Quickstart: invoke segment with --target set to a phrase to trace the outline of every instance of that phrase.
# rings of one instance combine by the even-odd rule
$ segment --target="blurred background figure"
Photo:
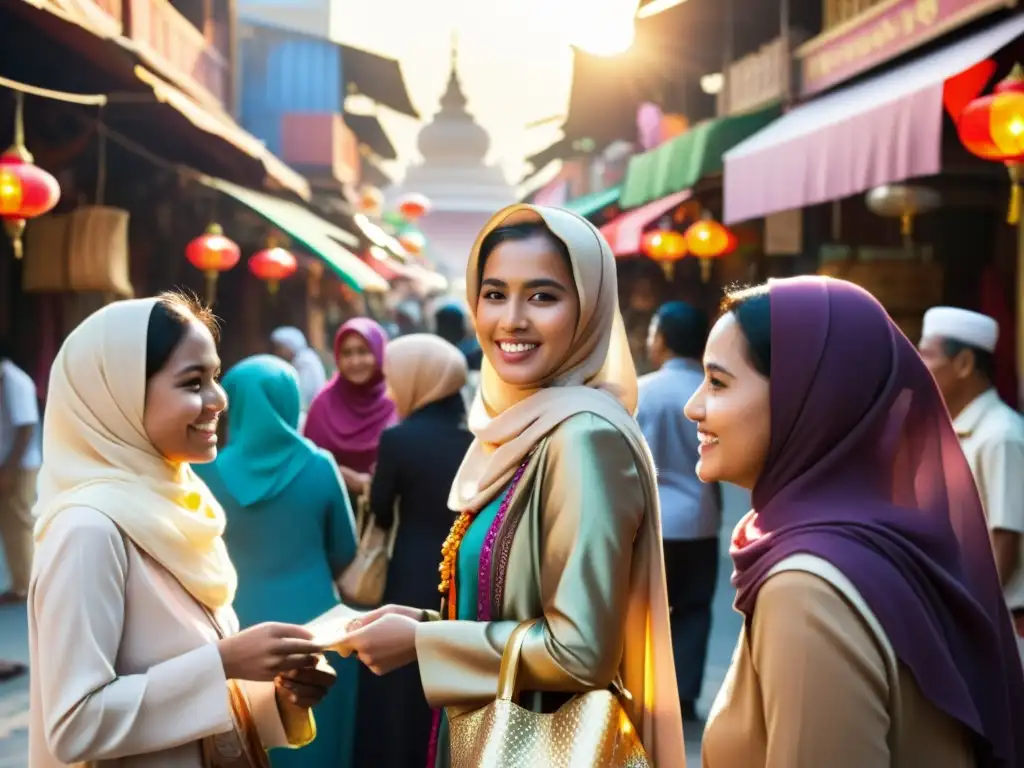
[[[367,495],[382,432],[397,421],[394,403],[388,398],[382,370],[387,339],[386,331],[376,322],[363,316],[348,321],[339,328],[335,338],[334,350],[337,373],[316,397],[310,407],[303,433],[318,446],[328,451],[335,458],[354,507],[360,497]]]
[[[1024,636],[1024,482],[1024,418],[1001,399],[994,385],[994,355],[1000,331],[997,321],[985,315],[954,307],[935,307],[925,312],[919,351],[934,376],[953,421],[956,432],[971,469],[985,510],[997,568],[1007,602],[1017,628],[1018,639]],[[1018,641],[1024,653],[1024,642]]]
[[[465,424],[466,410],[460,392],[466,381],[467,366],[463,354],[447,341],[429,334],[412,334],[389,343],[383,371],[402,422],[382,434],[370,499],[371,509],[377,525],[389,531],[394,524],[398,529],[383,604],[435,606],[439,599],[436,586],[437,556],[455,517],[448,507],[448,498],[457,470],[473,439]],[[418,666],[414,664],[380,678],[363,667],[361,673],[355,765],[395,768],[421,768],[426,764],[432,717],[423,692]]]
[[[227,518],[225,542],[240,579],[235,604],[242,628],[272,620],[302,625],[339,604],[333,581],[353,559],[356,546],[354,524],[349,499],[332,456],[301,436],[297,430],[300,407],[299,385],[294,369],[275,357],[264,354],[243,360],[226,374],[222,383],[229,399],[229,441],[213,463],[194,467],[224,508]],[[298,766],[351,767],[358,672],[354,660],[331,659],[338,675],[338,684],[316,708],[317,739],[299,751],[275,751],[270,754],[274,768]]]
[[[30,376],[11,360],[10,344],[0,337],[0,532],[11,580],[8,590],[0,596],[0,603],[22,602],[26,599],[32,567],[34,519],[31,511],[36,499],[36,479],[41,462],[40,431],[40,418],[36,386]]]
[[[697,721],[696,702],[700,695],[711,628],[711,611],[718,571],[721,518],[721,493],[718,483],[705,484],[696,476],[699,443],[696,424],[687,419],[682,409],[705,378],[701,360],[708,332],[708,322],[704,313],[683,301],[662,304],[651,322],[647,345],[648,358],[655,371],[640,378],[637,419],[652,452],[657,467],[673,645],[683,720]]]
[[[313,400],[325,385],[327,381],[324,365],[316,351],[310,347],[303,332],[297,328],[285,325],[274,330],[270,337],[275,355],[292,364],[297,374],[300,396],[301,410],[303,414],[307,412]]]
[[[467,405],[471,403],[479,384],[479,376],[483,354],[478,341],[469,324],[466,312],[457,304],[451,302],[439,308],[435,314],[435,331],[438,336],[458,348],[466,358],[468,369],[467,383],[462,392]]]

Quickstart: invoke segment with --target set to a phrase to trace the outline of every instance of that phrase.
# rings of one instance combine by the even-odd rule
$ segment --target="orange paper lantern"
[[[702,281],[707,282],[710,277],[712,260],[726,255],[734,251],[737,246],[737,238],[728,228],[710,218],[706,218],[696,222],[687,229],[684,236],[689,254],[700,259]]]
[[[644,234],[641,243],[641,251],[647,256],[660,264],[668,280],[672,280],[674,272],[675,263],[687,255],[687,246],[685,238],[682,234],[671,230],[652,230]]]
[[[430,212],[430,200],[424,195],[417,193],[410,193],[403,196],[398,200],[397,207],[398,212],[408,221],[415,221]]]
[[[970,152],[983,159],[1004,163],[1008,170],[1012,184],[1008,223],[1015,224],[1019,222],[1021,202],[1021,168],[1024,163],[1024,71],[1018,63],[1006,78],[996,85],[992,94],[976,98],[964,107],[957,122],[957,129],[961,141]]]
[[[399,234],[397,238],[401,246],[409,253],[416,256],[421,255],[426,246],[426,240],[423,234],[417,230],[408,230]]]
[[[186,248],[186,257],[191,264],[202,272],[206,278],[206,303],[212,307],[216,297],[216,282],[220,273],[232,269],[240,259],[241,253],[238,245],[224,234],[221,225],[212,222],[204,234],[191,241]]]
[[[286,279],[295,273],[297,269],[297,261],[294,255],[284,248],[278,247],[271,247],[258,252],[251,257],[248,263],[250,271],[258,278],[268,283],[268,291],[273,295],[278,291],[280,280]]]

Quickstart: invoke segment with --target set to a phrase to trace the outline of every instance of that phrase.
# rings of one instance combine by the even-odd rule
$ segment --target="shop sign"
[[[758,109],[782,100],[787,95],[791,60],[786,39],[777,38],[757,51],[736,61],[728,67],[725,87],[719,110],[720,115],[733,115]]]
[[[802,97],[824,90],[925,43],[940,35],[994,10],[1014,6],[1018,0],[889,0],[878,5],[856,18],[811,40],[796,52],[802,63]]]

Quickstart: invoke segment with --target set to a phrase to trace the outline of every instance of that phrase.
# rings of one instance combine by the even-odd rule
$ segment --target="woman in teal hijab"
[[[268,621],[303,624],[339,604],[333,579],[352,561],[356,548],[352,510],[334,459],[298,433],[300,397],[296,374],[290,365],[273,356],[261,355],[245,359],[230,370],[222,382],[229,399],[227,443],[214,463],[194,467],[227,512],[226,544],[240,579],[235,605],[242,627]],[[272,768],[347,768],[352,765],[353,725],[355,721],[357,662],[335,656],[330,660],[338,673],[338,683],[314,711],[318,726],[315,742],[299,750],[276,750],[271,753]]]

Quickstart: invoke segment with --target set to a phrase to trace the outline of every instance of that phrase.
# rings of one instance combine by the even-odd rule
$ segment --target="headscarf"
[[[230,494],[244,507],[273,498],[286,488],[319,454],[317,448],[297,432],[300,410],[297,376],[287,363],[272,355],[258,355],[243,360],[231,369],[224,378],[223,385],[229,398],[228,423],[228,443],[210,467],[219,477]],[[199,476],[206,476],[206,467],[198,469]]]
[[[272,342],[279,344],[292,352],[293,357],[290,362],[297,372],[302,411],[307,411],[313,400],[324,386],[327,380],[323,363],[316,351],[310,347],[302,331],[294,327],[279,327],[272,332],[270,337]]]
[[[340,327],[335,337],[334,352],[337,359],[343,340],[350,334],[357,334],[365,341],[377,363],[376,370],[368,382],[358,385],[351,383],[338,372],[311,404],[304,429],[305,435],[317,445],[333,454],[340,465],[358,472],[371,472],[376,460],[380,437],[383,431],[397,421],[395,405],[387,396],[387,389],[382,370],[387,334],[379,324],[368,318],[360,317],[349,320]]]
[[[732,553],[735,564],[736,605],[750,620],[758,591],[775,565],[796,552],[816,555],[837,567],[855,586],[883,628],[899,661],[908,668],[927,699],[981,738],[980,766],[1024,766],[1024,675],[993,560],[986,523],[973,479],[934,381],[912,345],[868,292],[847,282],[817,276],[770,281],[771,343],[771,440],[765,468],[752,493],[753,511],[738,525]]]
[[[467,364],[465,358],[457,348],[440,337],[427,334],[411,334],[390,342],[386,351],[383,370],[400,418],[405,418],[429,404],[458,394],[467,381]]]
[[[657,490],[653,460],[633,415],[637,400],[637,379],[618,305],[615,257],[604,238],[590,222],[563,209],[518,204],[505,208],[492,217],[476,240],[466,271],[468,305],[475,310],[480,289],[480,248],[486,236],[498,227],[531,221],[543,223],[567,248],[581,308],[567,357],[543,380],[525,389],[503,382],[484,357],[481,386],[470,414],[470,428],[476,437],[456,477],[448,503],[453,510],[480,509],[504,487],[532,449],[564,420],[587,411],[605,419],[624,436],[633,453],[646,501],[643,524],[633,544],[633,581],[626,616],[625,649],[640,645],[635,657],[644,658],[644,675],[627,674],[623,682],[634,698],[635,723],[649,755],[658,766],[685,765],[685,753],[671,642]]]
[[[52,366],[43,431],[43,462],[38,481],[35,539],[41,542],[54,518],[66,508],[89,507],[109,517],[133,543],[168,570],[196,600],[214,610],[232,603],[238,581],[222,538],[226,519],[220,505],[187,464],[172,464],[158,452],[144,429],[148,322],[157,300],[152,298],[114,302],[89,316],[65,339]]]

